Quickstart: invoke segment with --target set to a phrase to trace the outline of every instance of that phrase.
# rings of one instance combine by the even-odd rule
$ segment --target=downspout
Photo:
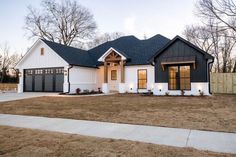
[[[212,94],[211,90],[210,81],[210,63],[211,65],[214,61],[214,59],[211,59],[213,60],[209,62],[208,65],[208,80],[209,84],[208,82],[209,93]]]
[[[67,76],[68,88],[68,92],[66,93],[70,93],[70,82],[69,75],[70,77],[70,72],[69,72],[72,67],[73,69],[73,65],[70,65],[68,69],[67,68],[68,73]]]

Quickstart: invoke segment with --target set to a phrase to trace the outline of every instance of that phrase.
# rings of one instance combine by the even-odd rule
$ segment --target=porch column
[[[125,83],[125,76],[124,65],[124,61],[122,60],[120,61],[121,71],[121,83]]]
[[[104,65],[104,83],[108,83],[108,71],[107,62],[105,60]]]
[[[119,93],[125,93],[126,92],[125,87],[125,73],[124,66],[124,62],[122,59],[120,62],[121,79],[121,82],[119,84]]]
[[[104,81],[102,85],[102,92],[105,93],[109,93],[108,80],[108,65],[106,61],[104,63]]]

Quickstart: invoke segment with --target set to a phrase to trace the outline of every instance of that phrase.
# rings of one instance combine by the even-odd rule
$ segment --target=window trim
[[[148,80],[147,75],[147,69],[138,69],[137,72],[137,89],[147,89],[147,81],[148,83],[147,78]],[[144,71],[142,70],[146,71],[146,79],[139,79],[139,71]],[[139,85],[139,80],[146,80],[146,88],[140,88]]]
[[[182,64],[180,65],[174,65],[168,66],[168,90],[173,91],[177,91],[175,90],[180,91],[182,90],[187,91],[191,91],[191,65],[186,64]],[[180,79],[181,81],[180,76],[180,67],[183,66],[189,66],[190,74],[190,78],[189,76],[190,82],[190,89],[181,89],[180,86]],[[169,82],[170,77],[169,76],[169,67],[173,67],[176,66],[178,67],[178,72],[177,76],[178,78],[176,82],[176,86],[179,88],[176,89],[170,89]],[[186,78],[185,76],[184,78]]]

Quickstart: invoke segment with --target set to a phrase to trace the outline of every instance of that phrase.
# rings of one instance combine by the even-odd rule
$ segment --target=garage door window
[[[35,72],[35,74],[39,74],[37,75],[43,74],[43,70],[39,69],[36,69]]]
[[[27,75],[33,75],[33,70],[26,70],[25,73]]]
[[[53,69],[45,69],[45,74],[53,74]]]
[[[65,69],[62,68],[57,68],[56,71],[57,74],[63,74],[63,70]]]

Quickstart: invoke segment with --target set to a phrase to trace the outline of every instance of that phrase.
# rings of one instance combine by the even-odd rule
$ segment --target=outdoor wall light
[[[133,91],[133,84],[132,83],[129,85],[131,91],[132,89]]]
[[[200,92],[202,91],[202,87],[200,85],[198,88],[199,93]]]
[[[21,77],[22,75],[21,71],[20,73],[19,71],[18,76]]]
[[[159,90],[161,93],[162,90],[162,86],[160,84],[159,86]]]

